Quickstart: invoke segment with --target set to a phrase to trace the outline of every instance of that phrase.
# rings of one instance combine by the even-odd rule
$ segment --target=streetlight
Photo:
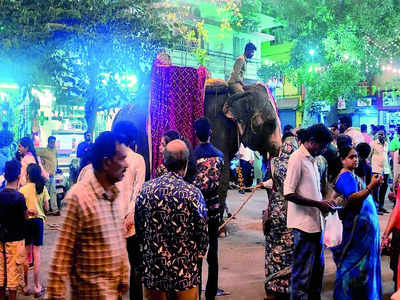
[[[309,52],[309,53],[312,57],[313,55],[314,57],[315,51],[314,49],[310,49]]]

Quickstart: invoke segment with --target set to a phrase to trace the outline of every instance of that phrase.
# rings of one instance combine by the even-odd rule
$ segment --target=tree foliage
[[[161,5],[156,6],[163,1],[133,0],[110,1],[106,0],[81,0],[77,1],[65,0],[16,0],[12,1],[0,1],[0,56],[4,73],[22,86],[37,84],[47,84],[53,86],[57,96],[58,103],[65,105],[85,105],[85,116],[89,130],[93,130],[97,111],[121,105],[132,100],[132,75],[136,76],[137,86],[140,90],[150,79],[150,73],[153,61],[159,51],[179,35],[179,31],[172,29],[179,25],[172,22],[169,17],[175,8]]]
[[[197,43],[193,49],[202,65],[207,58],[205,50],[200,47],[200,41],[207,36],[201,21],[196,24],[198,34],[193,36],[186,23],[190,15],[191,5],[177,0],[4,0],[0,0],[0,71],[0,78],[8,78],[30,91],[33,85],[45,84],[52,86],[55,92],[58,105],[73,107],[79,105],[85,105],[85,116],[89,131],[93,130],[97,111],[119,106],[133,99],[132,79],[133,74],[137,81],[137,91],[142,93],[138,98],[146,96],[150,82],[152,64],[158,52],[183,37],[188,43]],[[235,0],[212,0],[218,5],[223,16],[221,30],[231,30],[230,23],[235,17],[238,25],[242,22],[239,6]]]
[[[382,64],[388,64],[400,54],[399,42],[400,4],[399,0],[383,0],[378,2],[370,0],[290,0],[286,1],[270,0],[264,0],[265,6],[270,9],[266,12],[276,18],[283,26],[284,37],[288,41],[293,41],[294,45],[291,51],[291,58],[289,63],[281,68],[285,75],[291,76],[297,84],[305,84],[309,103],[314,100],[326,100],[334,104],[341,95],[349,99],[359,96],[359,83],[365,81],[371,83],[374,76],[380,73]],[[313,56],[309,51],[313,49]],[[319,71],[315,72],[316,67]]]

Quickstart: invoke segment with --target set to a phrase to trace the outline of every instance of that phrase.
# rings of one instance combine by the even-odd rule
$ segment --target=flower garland
[[[244,193],[244,189],[243,178],[242,169],[239,165],[236,169],[237,175],[238,175],[239,189],[239,193]]]

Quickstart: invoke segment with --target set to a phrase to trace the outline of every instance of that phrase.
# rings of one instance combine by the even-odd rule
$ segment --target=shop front
[[[338,114],[337,118],[339,119],[342,115],[351,115],[352,117],[353,127],[361,128],[359,127],[363,124],[366,124],[370,130],[370,125],[374,124],[375,125],[379,125],[379,111],[377,107],[377,97],[363,97],[365,98],[356,99],[352,101],[347,100],[347,101],[338,102],[337,110]]]
[[[400,124],[400,91],[383,91],[378,99],[378,103],[379,115],[380,124],[384,125],[388,128],[393,128]]]
[[[278,99],[277,102],[277,106],[279,113],[280,120],[282,128],[282,131],[285,125],[290,125],[294,128],[298,127],[301,120],[299,120],[299,115],[297,111],[299,103],[299,97],[294,97],[292,98],[288,98]]]

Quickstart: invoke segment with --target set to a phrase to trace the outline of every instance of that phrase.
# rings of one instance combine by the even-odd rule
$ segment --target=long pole
[[[261,187],[262,187],[262,184],[259,184],[255,187],[254,187],[250,195],[243,201],[239,207],[232,215],[232,216],[225,220],[225,222],[218,228],[219,232],[239,213],[248,201],[252,198],[256,191],[257,190]]]

